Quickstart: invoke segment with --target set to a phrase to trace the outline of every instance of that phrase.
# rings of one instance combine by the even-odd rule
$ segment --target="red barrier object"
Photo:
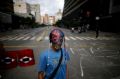
[[[30,49],[26,49],[24,50],[20,50],[18,54],[17,53],[18,57],[18,65],[22,67],[34,65],[35,63],[33,52],[34,51]]]
[[[8,51],[2,55],[0,61],[2,65],[1,64],[2,67],[0,68],[8,69],[15,68],[17,65],[17,51]]]

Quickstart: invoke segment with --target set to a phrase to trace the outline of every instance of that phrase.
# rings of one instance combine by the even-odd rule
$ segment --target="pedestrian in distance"
[[[74,28],[72,26],[71,30],[72,34],[74,32]]]
[[[96,38],[98,38],[99,34],[99,23],[100,17],[98,16],[96,16]]]
[[[65,38],[64,38],[65,36],[63,32],[61,30],[57,29],[54,29],[50,32],[49,37],[50,43],[49,48],[42,52],[40,55],[38,67],[38,79],[68,79],[68,61],[70,60],[69,55],[66,49],[65,44]],[[63,48],[62,47],[62,43],[64,43]]]

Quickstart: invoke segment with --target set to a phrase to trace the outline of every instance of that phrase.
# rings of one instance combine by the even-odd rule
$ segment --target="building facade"
[[[30,5],[31,11],[31,15],[32,13],[35,17],[35,21],[38,23],[41,23],[40,19],[41,21],[40,12],[40,5],[38,4],[32,4]]]
[[[59,10],[56,14],[55,19],[56,23],[57,21],[62,19],[62,13],[60,8]]]
[[[47,14],[46,13],[43,19],[43,23],[47,25],[49,24],[49,15]]]
[[[100,26],[100,30],[104,31],[120,31],[120,29],[118,30],[118,26],[120,25],[117,19],[119,19],[120,17],[120,1],[118,0],[65,0],[64,8],[63,12],[63,16],[62,19],[64,23],[68,28],[72,26],[70,26],[72,23],[75,28],[74,24],[75,25],[76,23],[76,26],[80,26],[81,24],[85,24],[89,23],[91,25],[90,27],[91,29],[95,29],[96,23],[95,17],[98,16],[100,17],[99,26]],[[68,21],[69,19],[69,23]]]
[[[50,25],[51,25],[55,24],[56,20],[55,22],[55,16],[50,16],[47,14],[43,15],[45,16],[41,16],[41,24]]]
[[[44,16],[40,16],[40,23],[43,24],[44,24]]]
[[[49,16],[49,25],[51,25],[55,24],[55,16]]]
[[[31,10],[30,9],[30,5],[23,0],[15,0],[14,3],[14,12],[20,14],[30,14]]]

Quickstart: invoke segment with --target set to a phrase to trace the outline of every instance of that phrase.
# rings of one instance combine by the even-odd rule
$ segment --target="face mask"
[[[52,44],[53,48],[57,51],[61,48],[61,45],[56,44]]]
[[[63,37],[59,34],[61,33],[55,32],[54,31],[51,39],[53,43],[60,45],[62,45],[63,39]]]

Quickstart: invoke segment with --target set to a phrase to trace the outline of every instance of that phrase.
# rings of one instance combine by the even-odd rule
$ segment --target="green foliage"
[[[55,23],[55,27],[56,26],[60,27],[62,22],[63,21],[59,20]]]
[[[33,28],[44,27],[46,25],[44,24],[33,23],[31,26]]]

